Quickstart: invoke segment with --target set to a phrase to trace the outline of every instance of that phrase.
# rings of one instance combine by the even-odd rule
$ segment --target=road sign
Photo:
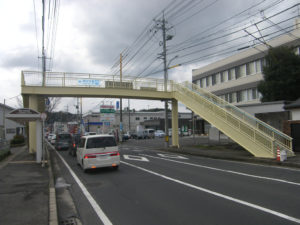
[[[46,120],[47,116],[47,114],[43,112],[42,114],[41,112],[41,118],[43,121]]]

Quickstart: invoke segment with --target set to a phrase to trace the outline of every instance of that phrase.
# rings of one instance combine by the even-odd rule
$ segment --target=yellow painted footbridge
[[[196,114],[217,128],[233,140],[242,146],[256,157],[271,158],[276,158],[276,151],[278,147],[282,150],[286,150],[288,156],[293,156],[292,145],[292,138],[231,104],[189,82],[177,83],[172,81],[168,81],[166,89],[163,80],[159,79],[151,79],[131,77],[124,77],[121,82],[119,76],[95,74],[67,73],[61,72],[46,72],[46,73],[31,71],[22,71],[21,78],[21,92],[24,102],[24,107],[34,109],[40,112],[44,111],[44,99],[49,96],[56,97],[99,97],[141,99],[158,100],[172,100],[172,146],[178,146],[178,101],[184,104]],[[30,122],[29,127],[29,139],[30,151],[35,152],[35,139],[34,141],[35,127],[34,122]]]

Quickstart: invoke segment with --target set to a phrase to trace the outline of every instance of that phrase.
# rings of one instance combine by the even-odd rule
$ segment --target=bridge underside
[[[138,90],[125,89],[107,88],[96,88],[74,87],[48,87],[22,86],[22,93],[24,101],[25,108],[29,104],[28,99],[30,95],[36,95],[42,98],[45,96],[52,97],[84,97],[91,98],[95,97],[100,98],[124,98],[135,99],[158,100],[171,100],[173,97],[173,92],[169,92],[148,90],[142,90],[144,91]]]

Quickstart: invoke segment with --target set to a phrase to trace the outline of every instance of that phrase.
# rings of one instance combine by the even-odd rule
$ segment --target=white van
[[[155,130],[153,129],[146,129],[145,132],[146,138],[150,138],[148,139],[152,138],[155,138],[155,134],[154,136]]]
[[[103,167],[112,167],[118,169],[120,162],[120,155],[117,144],[113,135],[93,135],[89,136],[83,136],[80,140],[77,150],[77,162],[83,169],[85,173],[89,169],[93,169]]]

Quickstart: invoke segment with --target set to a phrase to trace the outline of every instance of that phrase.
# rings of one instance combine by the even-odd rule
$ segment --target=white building
[[[192,72],[192,79],[194,83],[207,90],[235,105],[252,104],[260,103],[260,94],[257,90],[257,85],[263,78],[262,69],[265,64],[265,55],[268,50],[268,45],[261,44],[254,48],[248,49],[231,56],[208,65],[198,69],[194,69]],[[291,46],[295,46],[298,54],[299,54],[300,39],[300,24],[291,33],[282,35],[269,41],[267,44],[273,47],[277,47],[282,45]]]
[[[299,54],[300,38],[300,20],[297,18],[295,28],[292,32],[277,37],[267,42],[267,45],[263,44],[254,47],[240,52],[236,54],[192,71],[192,78],[193,82],[208,91],[241,108],[251,114],[256,116],[261,119],[264,119],[264,114],[269,113],[277,113],[269,122],[282,131],[282,121],[287,120],[291,118],[289,114],[284,108],[285,102],[261,103],[260,99],[261,95],[257,89],[258,83],[263,80],[262,69],[266,62],[265,60],[265,56],[268,51],[269,46],[276,47],[284,45],[287,46],[294,46],[297,54]],[[283,119],[280,121],[275,121],[277,117]],[[277,122],[279,124],[273,124],[271,123]],[[273,116],[269,114],[269,118]]]

